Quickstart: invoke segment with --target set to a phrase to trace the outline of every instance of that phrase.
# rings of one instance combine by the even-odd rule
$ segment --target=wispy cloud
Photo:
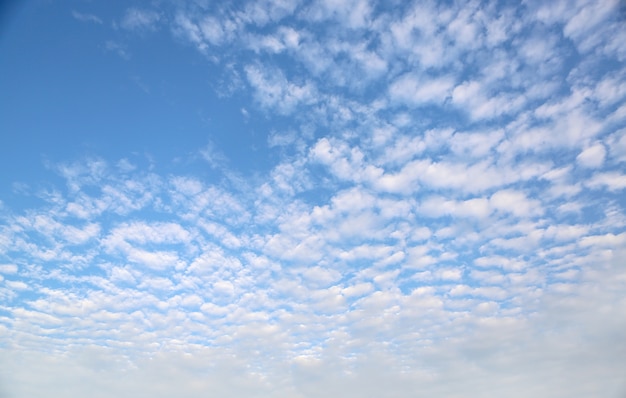
[[[114,52],[122,58],[126,60],[130,60],[131,56],[127,48],[128,47],[123,44],[115,41],[109,40],[105,42],[105,50],[110,52]]]
[[[128,8],[125,13],[119,24],[124,29],[136,31],[151,31],[156,30],[161,17],[155,10],[148,10],[136,8]]]
[[[98,24],[103,24],[103,22],[100,18],[95,15],[86,13],[81,13],[76,11],[72,11],[72,16],[76,19],[82,22],[90,22]]]

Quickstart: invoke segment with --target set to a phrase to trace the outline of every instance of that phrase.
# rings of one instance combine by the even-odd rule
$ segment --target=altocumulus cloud
[[[226,5],[199,2],[161,3],[113,10],[77,4],[64,13],[84,32],[108,30],[106,36],[92,35],[94,48],[114,41],[138,56],[115,61],[125,65],[160,43],[176,50],[213,72],[207,89],[245,116],[242,125],[256,124],[254,145],[216,112],[209,121],[237,143],[217,136],[183,154],[171,149],[164,164],[130,146],[122,156],[77,153],[71,160],[47,161],[41,179],[21,180],[0,201],[0,395],[8,397],[329,397],[591,397],[623,397],[626,392],[626,173],[626,31],[619,1],[432,2],[292,1],[259,0]],[[152,92],[175,93],[177,85],[155,79]],[[256,162],[240,157],[244,147]]]

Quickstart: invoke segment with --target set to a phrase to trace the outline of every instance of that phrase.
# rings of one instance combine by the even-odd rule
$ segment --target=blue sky
[[[0,37],[0,395],[4,397],[196,397],[217,396],[258,397],[431,397],[622,397],[626,392],[626,147],[626,30],[620,1],[386,1],[355,0],[214,2],[198,0],[174,2],[36,1],[4,7]]]

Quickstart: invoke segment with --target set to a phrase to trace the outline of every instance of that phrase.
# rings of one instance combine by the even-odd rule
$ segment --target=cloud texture
[[[190,48],[222,76],[214,91],[227,98],[241,98],[242,118],[267,123],[263,168],[255,168],[210,145],[191,154],[188,166],[168,169],[131,152],[123,160],[89,156],[49,165],[50,185],[29,185],[26,204],[0,202],[0,395],[10,397],[131,397],[207,396],[278,397],[367,396],[390,397],[622,397],[626,392],[626,173],[626,68],[626,35],[619,1],[473,2],[266,1],[225,6],[198,1],[120,10],[112,28],[149,40],[154,34]],[[107,24],[105,17],[68,9],[87,29]]]

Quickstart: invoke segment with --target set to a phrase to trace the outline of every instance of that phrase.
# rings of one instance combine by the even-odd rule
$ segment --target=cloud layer
[[[111,27],[146,39],[165,31],[179,45],[192,47],[231,84],[215,88],[220,96],[242,97],[242,113],[248,120],[267,122],[266,169],[255,170],[211,145],[197,150],[192,163],[212,170],[217,177],[207,178],[192,167],[167,170],[130,153],[124,160],[93,157],[51,165],[47,172],[60,182],[30,188],[29,206],[0,201],[0,394],[18,398],[30,396],[193,396],[220,395],[290,397],[344,396],[549,397],[620,396],[625,393],[626,323],[626,184],[625,31],[618,1],[528,1],[516,6],[488,1],[463,4],[353,1],[284,2],[267,0],[226,7],[197,2],[121,11]],[[69,13],[86,27],[107,25],[104,17],[69,9]]]

